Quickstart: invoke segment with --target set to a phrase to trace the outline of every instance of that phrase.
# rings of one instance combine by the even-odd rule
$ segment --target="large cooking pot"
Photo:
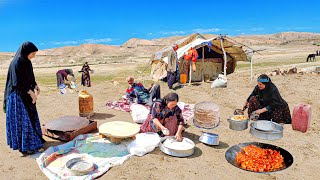
[[[285,166],[282,168],[276,171],[271,171],[274,172],[275,172],[283,170],[289,167],[293,164],[293,156],[287,151],[286,150],[276,146],[268,144],[256,142],[246,142],[248,143],[243,143],[236,145],[233,146],[228,149],[225,154],[225,157],[228,162],[234,166],[243,170],[249,171],[250,170],[243,169],[236,163],[235,159],[237,155],[237,153],[241,151],[241,147],[243,148],[249,145],[254,145],[261,148],[266,149],[278,150],[284,159]],[[271,173],[269,172],[255,172],[258,173]],[[255,171],[251,171],[249,172],[253,172]]]
[[[256,120],[258,121],[253,121],[250,125],[250,134],[258,138],[268,140],[275,140],[279,139],[283,137],[283,127],[279,124],[271,121],[265,120]]]
[[[234,120],[233,117],[235,116],[230,116],[228,120],[227,120],[229,123],[229,128],[236,131],[240,131],[244,130],[248,128],[248,125],[249,119],[243,120]]]
[[[162,138],[161,138],[159,146],[160,150],[166,154],[171,156],[180,157],[185,157],[190,156],[194,153],[194,149],[195,145],[193,141],[187,138],[183,137],[183,141],[184,141],[190,145],[190,148],[184,149],[180,149],[172,147],[169,147],[164,144],[164,143],[167,139],[175,141],[175,137],[173,136],[166,136]]]

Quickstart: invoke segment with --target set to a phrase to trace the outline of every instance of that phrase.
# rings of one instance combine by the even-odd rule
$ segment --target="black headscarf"
[[[33,90],[36,85],[32,64],[28,57],[30,53],[38,51],[38,48],[31,42],[27,41],[22,44],[19,48],[10,64],[8,71],[6,85],[4,95],[4,102],[3,107],[5,112],[6,105],[6,101],[9,95],[16,89],[20,91],[22,95],[25,95],[30,89]]]

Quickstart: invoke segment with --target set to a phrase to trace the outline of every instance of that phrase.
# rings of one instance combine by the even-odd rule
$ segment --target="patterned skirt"
[[[88,87],[91,87],[91,83],[90,76],[89,72],[85,73],[83,71],[81,79],[81,85]]]
[[[6,113],[6,126],[7,144],[14,150],[18,150],[22,152],[25,152],[29,151],[33,152],[39,149],[43,146],[41,139],[42,134],[40,124],[37,112],[35,112],[35,116],[33,120],[30,119],[27,109],[26,109],[21,97],[15,90],[9,96],[7,100]],[[31,123],[34,122],[34,124]]]
[[[268,111],[259,115],[258,119],[261,120],[271,120],[277,123],[280,123],[291,124],[292,119],[291,118],[290,110],[288,105],[286,104],[287,105],[277,107],[275,108],[270,112]],[[259,109],[265,108],[259,103],[259,102],[257,98],[254,96],[250,98],[249,103],[248,112],[249,118],[251,114],[251,113]]]
[[[151,114],[149,114],[145,122],[141,125],[140,129],[140,133],[151,132],[155,132],[159,134],[161,136],[163,136],[162,131],[157,127],[156,126],[153,122],[153,120]],[[178,123],[176,116],[171,116],[171,117],[161,121],[160,119],[160,122],[163,126],[169,130],[169,136],[175,136],[176,132],[177,134],[178,126],[179,126]]]

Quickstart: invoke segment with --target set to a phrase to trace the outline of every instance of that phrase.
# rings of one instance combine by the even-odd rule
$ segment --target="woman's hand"
[[[248,108],[249,102],[245,102],[243,107],[242,110],[246,110],[244,109]]]
[[[32,99],[32,103],[35,104],[37,100],[37,96],[33,91],[29,90],[28,93],[31,97]]]
[[[257,115],[258,114],[259,115],[267,111],[266,110],[264,107],[263,109],[259,109],[255,111]]]
[[[170,134],[170,131],[166,128],[162,128],[162,133],[166,136]]]
[[[182,134],[178,132],[177,132],[175,136],[176,140],[180,142],[182,141]]]
[[[40,93],[40,89],[38,85],[36,85],[35,88],[36,92],[37,90],[37,95],[41,94]]]

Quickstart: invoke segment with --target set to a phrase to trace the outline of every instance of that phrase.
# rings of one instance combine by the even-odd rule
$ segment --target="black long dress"
[[[270,84],[264,89],[262,90],[261,91],[257,85],[247,99],[247,102],[249,102],[248,114],[250,116],[252,112],[257,110],[258,109],[266,108],[268,111],[264,113],[260,114],[258,119],[265,120],[271,120],[278,123],[283,123],[290,124],[292,120],[291,121],[291,116],[288,104],[287,103],[281,96],[278,89],[277,88],[271,81]]]

